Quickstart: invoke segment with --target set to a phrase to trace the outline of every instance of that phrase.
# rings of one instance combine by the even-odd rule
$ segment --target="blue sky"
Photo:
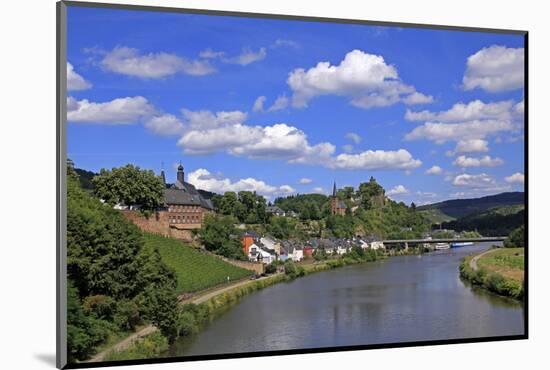
[[[269,198],[295,193],[328,192],[335,180],[339,186],[356,186],[374,175],[393,199],[422,204],[451,198],[476,196],[523,189],[524,134],[523,121],[523,36],[341,24],[68,7],[68,156],[81,168],[97,171],[130,163],[159,172],[163,163],[169,182],[175,179],[174,164],[183,163],[188,181],[203,189],[219,192],[230,190],[255,190]]]

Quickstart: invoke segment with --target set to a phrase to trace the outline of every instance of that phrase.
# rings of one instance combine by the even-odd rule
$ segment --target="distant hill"
[[[422,212],[432,223],[439,223],[447,221],[451,221],[465,216],[482,213],[491,209],[501,208],[501,213],[510,212],[514,208],[505,208],[511,206],[519,206],[524,204],[524,192],[509,192],[478,198],[449,200],[441,202],[417,207],[417,210]]]
[[[442,223],[441,228],[459,231],[477,231],[484,236],[505,236],[510,234],[510,232],[524,224],[525,212],[523,204],[516,206],[506,206],[494,208],[487,211],[462,217],[452,221]]]
[[[82,169],[78,168],[74,168],[74,170],[79,176],[79,181],[82,188],[86,190],[93,190],[93,185],[91,181],[93,177],[97,175],[96,173]]]

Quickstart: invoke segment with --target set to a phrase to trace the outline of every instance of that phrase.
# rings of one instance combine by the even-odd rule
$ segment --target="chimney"
[[[178,166],[177,177],[177,181],[178,181],[183,184],[184,182],[184,174],[183,167],[180,162],[180,165]]]

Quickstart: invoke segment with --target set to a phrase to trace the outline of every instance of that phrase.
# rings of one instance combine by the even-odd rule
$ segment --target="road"
[[[120,341],[113,346],[95,355],[90,359],[87,362],[91,363],[104,361],[106,356],[111,352],[114,351],[120,352],[126,349],[137,340],[154,332],[159,329],[152,325],[149,325],[144,328]],[[232,289],[252,283],[259,280],[265,279],[268,277],[263,277],[253,280],[244,280],[212,290],[211,290],[188,299],[180,300],[179,304],[189,304],[187,303],[199,304],[203,303],[211,299]]]
[[[469,263],[470,267],[471,268],[475,271],[478,269],[477,262],[480,258],[492,252],[497,249],[490,249],[486,251],[473,257],[470,261]]]

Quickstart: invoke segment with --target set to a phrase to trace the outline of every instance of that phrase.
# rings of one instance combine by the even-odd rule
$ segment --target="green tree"
[[[136,204],[148,210],[154,209],[162,205],[165,186],[161,178],[155,175],[153,171],[147,170],[141,170],[139,167],[129,164],[123,167],[115,168],[110,171],[103,168],[99,174],[92,179],[92,183],[94,187],[94,194],[111,206],[119,203],[123,203],[127,205],[132,205]]]
[[[504,246],[507,247],[517,247],[515,248],[521,247],[525,247],[525,229],[524,225],[522,225],[511,232],[508,237],[504,242]]]
[[[209,215],[205,217],[202,227],[195,232],[197,236],[206,249],[229,258],[245,259],[240,243],[236,238],[240,232],[234,226],[235,220],[232,216]]]

